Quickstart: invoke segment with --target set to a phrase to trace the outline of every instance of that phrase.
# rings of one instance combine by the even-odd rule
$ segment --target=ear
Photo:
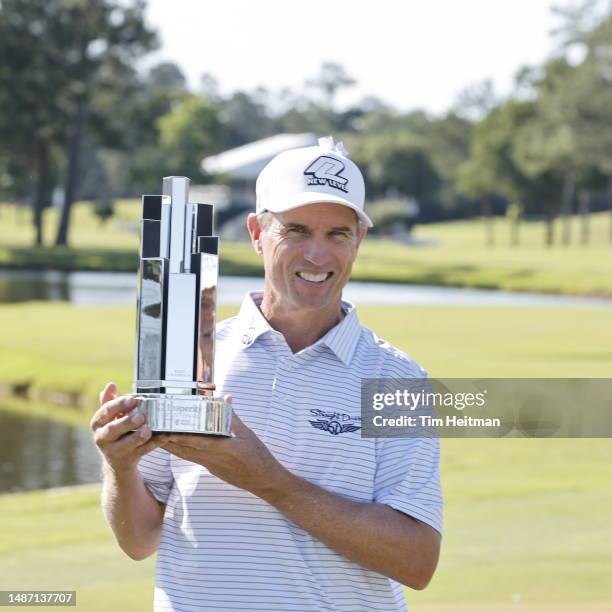
[[[253,247],[256,252],[261,255],[262,253],[261,245],[260,241],[262,229],[255,213],[250,213],[247,218],[247,226]]]

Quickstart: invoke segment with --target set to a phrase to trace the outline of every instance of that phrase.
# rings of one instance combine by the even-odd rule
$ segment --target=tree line
[[[327,62],[305,84],[305,91],[255,89],[222,95],[217,79],[205,73],[196,88],[189,87],[180,66],[165,61],[142,71],[142,59],[159,47],[158,34],[145,22],[143,0],[1,0],[0,7],[0,189],[1,198],[30,203],[37,244],[42,244],[42,217],[52,200],[60,198],[61,214],[55,244],[67,244],[72,204],[77,198],[91,199],[100,218],[111,216],[113,199],[158,191],[162,175],[188,174],[197,184],[218,180],[202,173],[202,158],[280,132],[312,132],[344,140],[354,160],[365,170],[369,199],[381,203],[371,209],[379,227],[402,217],[401,197],[410,197],[420,205],[416,223],[481,215],[487,220],[504,213],[513,223],[513,243],[519,244],[519,221],[526,216],[547,219],[546,243],[570,243],[570,215],[581,213],[581,242],[589,242],[588,212],[610,207],[610,238],[612,242],[612,17],[591,0],[558,10],[558,52],[542,65],[523,68],[517,73],[513,93],[499,100],[488,81],[465,88],[448,112],[435,116],[425,111],[400,112],[378,97],[368,97],[340,110],[336,103],[338,93],[356,82],[339,64]],[[563,218],[560,237],[553,234],[557,217]],[[488,242],[494,243],[493,225],[489,223]]]

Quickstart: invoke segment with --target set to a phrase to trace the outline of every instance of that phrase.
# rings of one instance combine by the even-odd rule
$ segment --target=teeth
[[[303,279],[312,282],[321,282],[325,281],[328,275],[327,273],[317,274],[310,274],[302,272],[298,272],[298,275]]]

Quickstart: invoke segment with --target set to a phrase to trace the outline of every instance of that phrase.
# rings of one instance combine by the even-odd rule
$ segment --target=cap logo
[[[328,185],[343,192],[348,193],[347,185],[349,180],[341,174],[345,167],[344,163],[335,158],[327,156],[321,156],[316,159],[304,170],[304,174],[308,176],[307,181],[307,185]]]

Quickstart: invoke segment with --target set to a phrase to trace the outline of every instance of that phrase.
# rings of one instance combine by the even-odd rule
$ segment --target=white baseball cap
[[[288,211],[308,204],[325,203],[336,203],[351,208],[367,227],[372,227],[372,220],[364,213],[365,193],[365,186],[363,177],[357,165],[348,158],[348,153],[342,143],[334,143],[332,136],[318,139],[318,146],[313,146],[293,149],[280,153],[269,162],[260,173],[256,182],[256,212],[270,211],[274,213]]]

